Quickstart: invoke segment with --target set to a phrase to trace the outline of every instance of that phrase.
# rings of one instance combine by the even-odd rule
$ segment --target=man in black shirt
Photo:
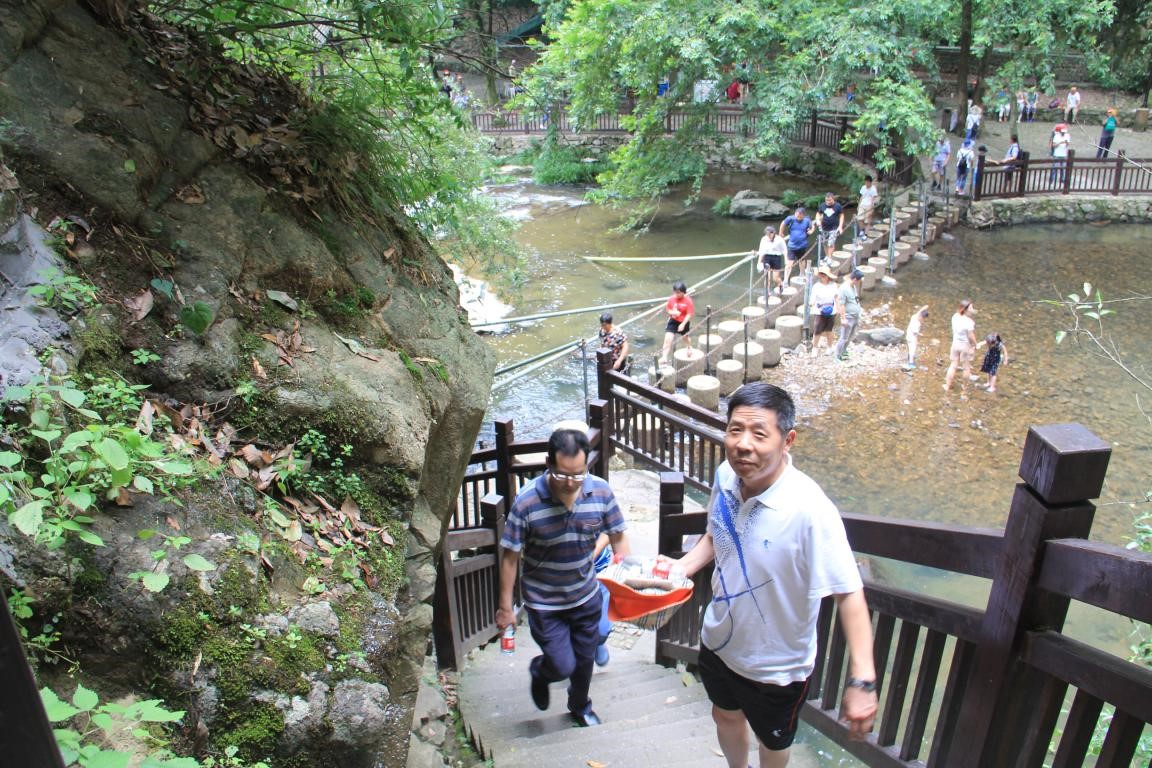
[[[835,249],[838,237],[843,233],[844,225],[843,207],[835,199],[835,195],[830,192],[826,194],[824,203],[819,207],[816,216],[816,222],[821,231],[821,239],[824,244],[824,256],[820,261],[821,266],[826,264],[831,257]]]

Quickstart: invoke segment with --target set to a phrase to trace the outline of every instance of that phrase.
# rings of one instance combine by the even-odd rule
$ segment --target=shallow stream
[[[1070,326],[1067,310],[1045,302],[1080,290],[1086,280],[1116,302],[1102,332],[1133,372],[1152,380],[1152,347],[1147,340],[1152,311],[1152,287],[1148,258],[1152,226],[1122,224],[1029,226],[978,232],[962,227],[928,247],[929,262],[912,261],[895,274],[899,284],[864,294],[865,311],[888,305],[877,321],[903,329],[914,307],[930,304],[917,371],[903,372],[899,352],[824,376],[806,376],[799,364],[772,369],[769,379],[788,387],[802,412],[793,454],[797,465],[818,480],[843,511],[999,528],[1004,525],[1029,425],[1076,421],[1082,423],[1114,447],[1091,538],[1123,546],[1132,537],[1134,516],[1150,508],[1142,499],[1152,486],[1152,395],[1114,364],[1069,338],[1057,344],[1057,332]],[[594,206],[578,206],[579,192],[519,186],[517,195],[546,194],[556,199],[541,206],[528,203],[519,237],[530,254],[529,283],[519,295],[502,297],[520,314],[668,295],[673,279],[693,283],[733,261],[590,263],[584,255],[676,256],[747,251],[755,246],[765,223],[714,217],[710,201],[748,186],[776,196],[789,187],[810,194],[824,187],[793,178],[735,175],[709,182],[701,202],[689,208],[668,200],[644,237],[613,232],[619,215]],[[583,409],[583,365],[571,357],[495,391],[483,437],[491,438],[491,418],[515,418],[517,437],[544,437],[558,419],[579,417]],[[1010,357],[1001,370],[998,394],[990,394],[969,384],[966,399],[941,391],[949,343],[949,320],[960,298],[974,300],[977,337],[999,332]],[[523,325],[510,333],[488,338],[501,366],[596,331],[598,312]],[[983,607],[989,586],[986,581],[880,562],[875,572],[905,587]],[[1128,622],[1074,605],[1068,628],[1070,634],[1126,657],[1130,642]],[[663,325],[659,315],[627,328],[635,351],[646,361],[658,351]],[[719,307],[748,290],[749,273],[744,268],[696,301],[699,314],[709,302]],[[643,310],[616,310],[617,323]],[[595,391],[594,366],[588,365],[589,387]],[[806,365],[834,365],[826,358]]]

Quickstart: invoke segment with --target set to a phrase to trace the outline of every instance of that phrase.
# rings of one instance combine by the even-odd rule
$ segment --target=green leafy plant
[[[87,394],[77,388],[70,378],[55,384],[38,381],[24,387],[10,387],[3,398],[6,405],[21,404],[27,411],[27,423],[10,423],[7,433],[17,451],[0,451],[0,511],[6,512],[11,525],[52,550],[61,547],[71,536],[93,546],[103,546],[101,538],[90,529],[91,512],[100,500],[119,501],[132,492],[168,494],[178,480],[192,475],[192,465],[132,427],[122,423],[109,423],[87,405]]]
[[[131,351],[132,360],[135,365],[146,365],[150,363],[159,361],[163,358],[149,349],[135,349]]]
[[[56,649],[62,637],[58,627],[60,616],[56,615],[41,623],[39,631],[34,633],[29,628],[27,622],[36,615],[32,607],[36,602],[22,590],[13,588],[9,593],[7,599],[9,608],[21,638],[25,651],[31,656],[39,660],[52,662],[64,661],[73,666],[74,662]]]
[[[156,564],[151,571],[141,571],[129,573],[129,578],[140,581],[149,592],[162,592],[170,583],[170,576],[165,572],[157,570],[174,556],[183,547],[192,543],[192,539],[186,536],[169,535],[150,529],[138,531],[137,536],[142,540],[149,540],[159,535],[162,540],[162,546],[152,551],[151,555]],[[191,553],[180,557],[183,564],[192,571],[207,572],[215,570],[217,566],[199,554]]]
[[[95,286],[79,277],[67,274],[58,269],[42,270],[39,275],[42,282],[29,288],[28,293],[36,298],[47,307],[69,314],[73,314],[96,303],[99,292]]]
[[[534,162],[534,180],[540,184],[552,185],[593,183],[599,174],[608,168],[608,164],[598,160],[588,160],[579,148],[562,146],[555,141],[548,141]]]
[[[202,301],[197,301],[192,304],[181,307],[178,317],[180,324],[196,335],[202,335],[211,325],[215,318],[214,311],[210,305]]]
[[[720,198],[713,204],[712,209],[713,214],[720,216],[728,216],[731,211],[732,196],[726,195]]]
[[[140,745],[141,751],[149,753],[144,765],[154,768],[200,768],[194,758],[177,758],[165,748],[166,742],[155,736],[147,725],[180,722],[185,712],[165,710],[160,700],[146,700],[127,704],[101,703],[97,694],[79,684],[68,703],[47,687],[40,690],[41,699],[50,722],[56,725],[54,735],[66,766],[80,766],[84,768],[109,768],[128,765],[135,752],[105,748],[108,743],[122,743],[127,740]]]

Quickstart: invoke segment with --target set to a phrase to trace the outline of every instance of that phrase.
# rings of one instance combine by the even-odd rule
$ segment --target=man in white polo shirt
[[[725,441],[726,461],[717,471],[710,500],[707,532],[679,564],[689,576],[714,560],[713,597],[704,617],[698,666],[712,704],[718,740],[730,768],[747,768],[749,724],[757,737],[761,768],[785,767],[817,652],[816,625],[823,597],[834,596],[850,655],[849,671],[840,714],[850,725],[852,737],[861,738],[872,728],[877,705],[871,622],[860,575],[837,509],[812,479],[791,464],[790,449],[795,439],[795,405],[786,391],[764,381],[743,386],[730,397]]]

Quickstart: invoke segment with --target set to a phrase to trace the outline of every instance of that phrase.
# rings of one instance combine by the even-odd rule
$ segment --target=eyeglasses
[[[573,474],[562,473],[551,470],[549,470],[550,475],[556,480],[560,482],[570,481],[579,483],[584,481],[587,477],[587,473]]]

